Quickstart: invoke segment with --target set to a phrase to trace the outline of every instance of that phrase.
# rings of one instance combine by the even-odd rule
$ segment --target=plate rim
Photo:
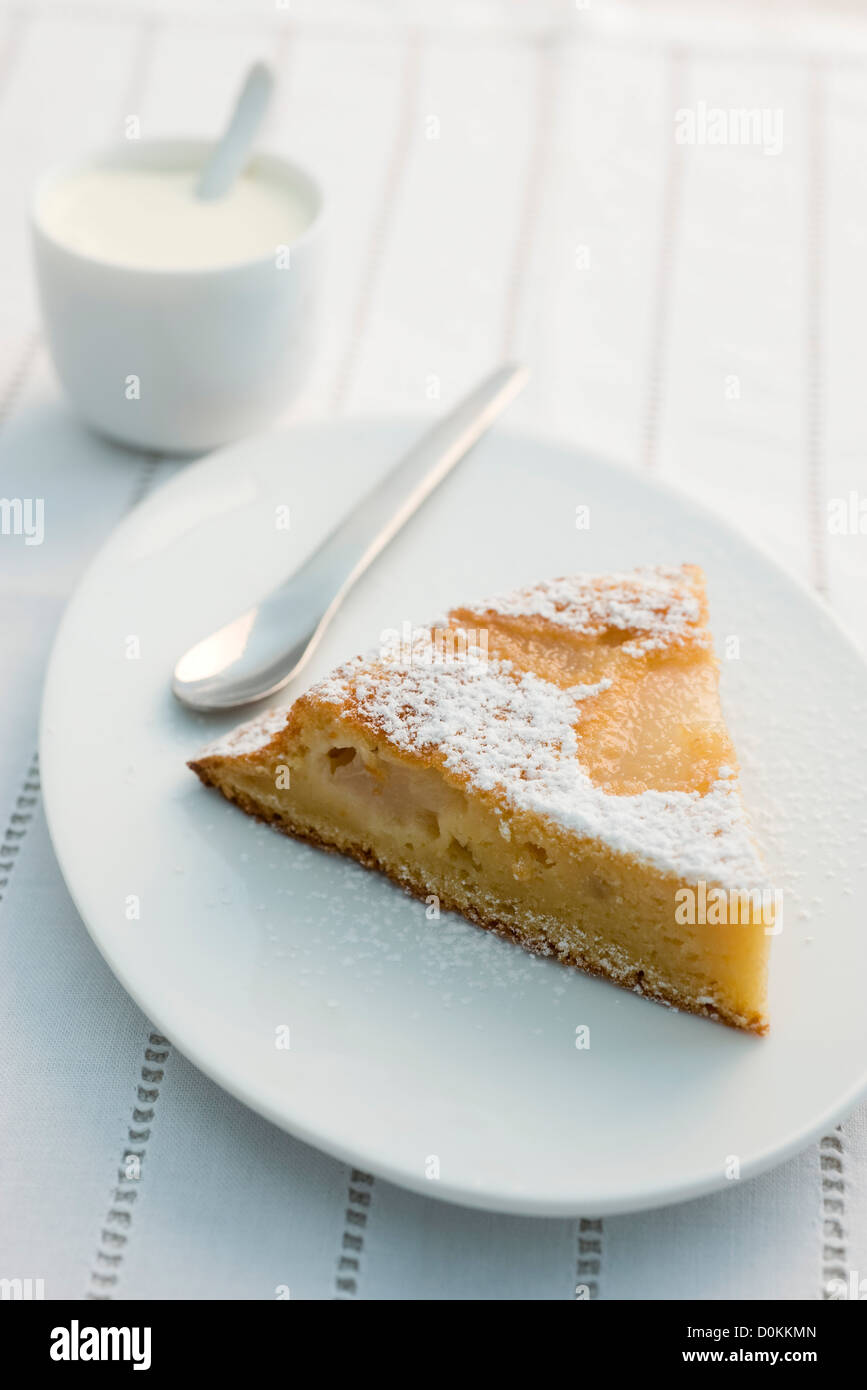
[[[151,1005],[115,958],[109,941],[87,917],[74,884],[74,868],[66,863],[56,822],[51,772],[50,705],[65,638],[91,577],[101,564],[104,554],[138,526],[142,513],[165,503],[165,494],[210,471],[215,463],[249,448],[307,433],[318,434],[407,430],[429,428],[433,420],[428,414],[396,412],[392,414],[359,414],[333,419],[317,415],[229,443],[188,464],[131,507],[109,531],[78,576],[53,638],[45,669],[40,705],[38,746],[43,808],[51,843],[64,883],[87,933],[107,966],[150,1023],[170,1039],[172,1046],[221,1089],[284,1132],[319,1151],[352,1166],[371,1169],[377,1177],[419,1195],[469,1208],[503,1214],[555,1218],[607,1216],[659,1209],[712,1194],[731,1185],[720,1170],[637,1189],[631,1196],[561,1199],[469,1187],[439,1179],[435,1184],[377,1156],[372,1161],[369,1148],[344,1144],[294,1116],[287,1116],[252,1082],[184,1036],[183,1016],[179,1027]],[[558,434],[499,425],[490,434],[507,437],[529,449],[536,447],[588,460],[627,483],[637,481],[703,519],[730,540],[753,551],[832,628],[867,674],[867,659],[855,637],[828,602],[801,576],[791,573],[767,547],[674,481],[645,472]],[[808,1125],[741,1163],[741,1182],[757,1177],[802,1152],[829,1128],[847,1116],[867,1093],[867,1055],[860,1078]],[[254,714],[267,700],[243,708]]]

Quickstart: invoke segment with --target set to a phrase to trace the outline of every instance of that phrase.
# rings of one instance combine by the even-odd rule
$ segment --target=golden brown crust
[[[741,1031],[764,1035],[768,1032],[768,1021],[763,1017],[746,1018],[724,1008],[697,1003],[663,980],[648,981],[645,971],[636,968],[618,971],[617,975],[600,967],[577,950],[557,948],[540,931],[535,939],[517,933],[507,923],[486,917],[466,902],[460,903],[438,892],[440,908],[458,913],[477,925],[519,945],[535,954],[554,957],[563,964],[614,984],[655,1002],[716,1021]],[[221,758],[205,758],[187,763],[204,784],[215,788],[229,801],[251,816],[288,836],[332,853],[348,855],[366,868],[383,874],[409,894],[424,901],[433,891],[420,877],[394,872],[369,849],[358,843],[347,843],[337,847],[309,829],[295,825],[281,815],[264,808],[239,789],[228,787],[219,779]]]

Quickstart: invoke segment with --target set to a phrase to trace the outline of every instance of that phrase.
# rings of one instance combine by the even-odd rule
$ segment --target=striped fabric
[[[707,20],[700,6],[540,3],[269,2],[37,0],[0,6],[0,493],[45,498],[46,543],[30,549],[0,537],[0,616],[6,677],[0,685],[0,1047],[6,1080],[0,1091],[0,1277],[44,1278],[47,1298],[573,1299],[585,1287],[591,1298],[823,1298],[828,1280],[867,1270],[867,1110],[776,1171],[709,1199],[630,1217],[541,1221],[470,1212],[422,1199],[339,1164],[274,1129],[200,1076],[142,1016],[96,954],[65,891],[47,839],[34,754],[40,686],[52,635],[77,575],[120,517],[180,463],[118,451],[77,426],[54,383],[40,331],[28,261],[27,213],[34,176],[49,164],[123,136],[125,118],[138,115],[144,136],[217,130],[244,68],[255,57],[269,57],[282,78],[267,142],[316,169],[329,192],[330,252],[321,341],[307,389],[286,422],[332,413],[439,412],[506,352],[530,363],[534,381],[513,409],[513,424],[572,441],[673,482],[728,518],[824,595],[862,643],[867,627],[867,464],[863,331],[867,318],[867,34],[854,7],[770,6]],[[828,524],[841,505],[851,524]]]

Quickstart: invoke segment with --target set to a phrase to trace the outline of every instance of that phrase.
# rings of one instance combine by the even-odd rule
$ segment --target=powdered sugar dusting
[[[328,704],[349,705],[362,722],[406,752],[441,753],[443,765],[480,790],[499,794],[505,806],[533,812],[581,836],[599,838],[617,852],[628,853],[679,876],[750,887],[760,882],[761,868],[730,769],[723,769],[708,793],[651,790],[628,796],[613,795],[593,784],[580,759],[581,705],[607,683],[564,690],[505,661],[471,662],[456,671],[453,664],[421,659],[387,666],[361,657],[341,668],[309,693]]]
[[[268,744],[276,733],[285,726],[289,708],[278,708],[269,710],[238,726],[210,743],[197,755],[198,759],[215,756],[243,756],[257,751]]]
[[[634,634],[621,648],[627,654],[636,656],[674,646],[710,644],[702,624],[702,604],[691,586],[689,567],[671,568],[658,566],[600,576],[581,573],[564,578],[555,579],[472,605],[473,612],[515,617],[538,617],[586,636],[595,636],[612,629]]]
[[[340,710],[348,708],[362,723],[408,753],[439,754],[444,768],[500,800],[503,808],[530,811],[582,837],[592,837],[681,878],[750,888],[761,883],[761,865],[748,827],[732,768],[722,767],[707,793],[647,790],[634,795],[613,795],[593,783],[581,760],[582,705],[611,684],[610,680],[563,689],[469,644],[459,659],[445,659],[431,629],[414,629],[410,646],[401,645],[386,661],[378,652],[347,662],[308,692],[308,698]],[[689,570],[656,569],[598,577],[584,575],[549,582],[472,608],[472,612],[538,616],[590,635],[612,628],[636,634],[620,648],[632,654],[677,645],[710,643],[702,623],[702,603],[688,580]],[[285,725],[287,710],[270,711],[213,743],[203,754],[233,756],[257,752]]]

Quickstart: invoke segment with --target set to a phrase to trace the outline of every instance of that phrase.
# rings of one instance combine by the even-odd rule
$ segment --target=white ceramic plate
[[[867,672],[828,612],[750,545],[678,495],[574,451],[498,432],[485,441],[416,517],[346,603],[304,681],[378,640],[381,630],[434,617],[452,602],[570,571],[689,560],[706,567],[717,648],[740,651],[721,662],[724,705],[743,764],[744,792],[775,883],[785,890],[784,932],[773,942],[771,1036],[762,1040],[667,1009],[524,952],[454,916],[428,922],[424,906],[353,863],[282,838],[204,790],[184,760],[236,720],[194,717],[172,701],[168,677],[178,653],[264,593],[318,543],[330,525],[418,433],[418,424],[373,423],[307,426],[228,449],[183,472],[129,515],[99,554],[69,606],[51,661],[43,711],[42,766],[50,829],[67,882],[93,938],[121,981],[160,1029],[208,1075],[269,1119],[325,1150],[427,1195],[514,1213],[593,1215],[663,1204],[726,1186],[736,1166],[745,1178],[797,1151],[856,1102],[867,1081],[867,1010],[865,1006],[867,863],[857,847],[867,810]],[[590,1050],[574,1046],[578,1026],[590,1026]],[[275,509],[289,505],[291,528],[278,529]],[[589,508],[589,530],[575,527],[578,506]]]

